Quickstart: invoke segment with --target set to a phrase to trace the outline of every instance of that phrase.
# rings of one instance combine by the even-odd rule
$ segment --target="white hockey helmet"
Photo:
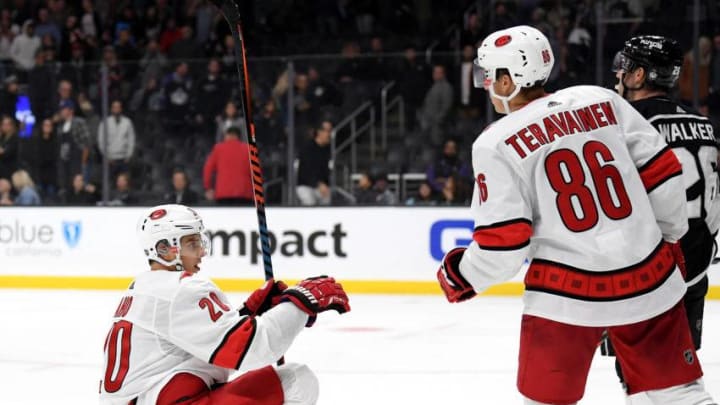
[[[500,99],[503,103],[506,113],[509,113],[508,101],[516,96],[522,88],[532,87],[538,84],[544,84],[548,79],[554,64],[554,56],[548,39],[542,32],[533,27],[522,25],[494,32],[483,41],[477,51],[478,55],[474,62],[474,86],[480,88],[484,88],[490,92],[491,96]],[[516,86],[515,90],[507,97],[495,95],[492,84],[496,81],[498,69],[507,69],[513,82]]]
[[[199,234],[202,240],[203,248],[208,255],[210,248],[209,237],[205,229],[202,219],[196,211],[186,206],[177,204],[158,205],[150,209],[139,219],[136,229],[141,246],[149,260],[156,261],[167,266],[175,266],[176,270],[183,270],[180,258],[182,254],[180,241],[183,236]],[[158,245],[162,242],[177,253],[176,258],[171,261],[164,260],[160,255],[168,252],[158,252]]]

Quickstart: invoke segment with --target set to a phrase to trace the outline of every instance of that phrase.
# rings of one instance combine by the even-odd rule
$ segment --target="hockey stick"
[[[263,178],[256,140],[251,108],[252,102],[244,41],[242,33],[240,15],[238,7],[234,0],[210,0],[214,5],[219,8],[229,25],[234,40],[235,56],[239,77],[240,90],[242,95],[240,102],[245,118],[245,127],[248,139],[250,153],[249,158],[252,172],[251,177],[261,243],[261,248],[263,259],[265,280],[269,280],[274,277],[270,252],[270,247],[265,210],[265,199],[263,185]]]

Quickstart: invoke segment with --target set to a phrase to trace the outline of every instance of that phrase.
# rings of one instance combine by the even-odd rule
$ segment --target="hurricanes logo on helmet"
[[[544,65],[550,62],[550,58],[551,59],[549,50],[545,49],[541,52]]]
[[[160,209],[153,211],[150,215],[150,219],[155,220],[159,219],[163,217],[167,214],[167,211],[164,209]]]
[[[505,45],[506,45],[512,41],[512,37],[509,35],[504,35],[496,39],[494,43],[496,47],[501,47]]]

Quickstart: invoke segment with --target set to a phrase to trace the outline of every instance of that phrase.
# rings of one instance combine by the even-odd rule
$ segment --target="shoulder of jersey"
[[[615,92],[598,86],[586,85],[579,85],[566,88],[537,99],[521,109],[508,116],[505,116],[487,127],[478,137],[472,147],[478,147],[494,148],[500,140],[504,140],[510,134],[525,126],[537,118],[542,117],[556,110],[561,110],[572,105],[581,105],[593,99],[610,99],[618,96]]]
[[[197,288],[204,289],[210,287],[213,283],[208,279],[199,275],[186,272],[168,271],[149,271],[139,275],[132,284],[132,288],[136,294],[151,295],[171,299],[181,287],[188,288]]]
[[[700,112],[691,107],[681,104],[674,100],[664,97],[652,97],[634,101],[630,103],[633,107],[637,109],[641,114],[647,118],[660,114],[677,115],[695,115],[704,119]]]

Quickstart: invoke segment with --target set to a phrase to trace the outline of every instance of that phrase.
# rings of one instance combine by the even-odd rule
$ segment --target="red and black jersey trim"
[[[674,153],[670,147],[666,146],[641,167],[638,169],[644,186],[648,193],[661,185],[668,180],[674,177],[682,174],[682,166]]]
[[[221,342],[210,357],[209,363],[226,368],[238,369],[249,349],[256,332],[256,320],[252,317],[245,317],[228,331]]]
[[[476,227],[473,234],[473,240],[477,243],[479,247],[485,250],[516,250],[527,246],[530,242],[530,238],[532,235],[532,222],[524,218],[520,218],[499,222],[489,225]]]
[[[537,291],[587,301],[613,301],[626,299],[646,294],[660,287],[671,275],[676,267],[675,259],[669,244],[665,242],[660,242],[650,255],[635,265],[616,270],[604,272],[594,272],[543,259],[533,259],[525,276],[525,290],[530,291]]]

